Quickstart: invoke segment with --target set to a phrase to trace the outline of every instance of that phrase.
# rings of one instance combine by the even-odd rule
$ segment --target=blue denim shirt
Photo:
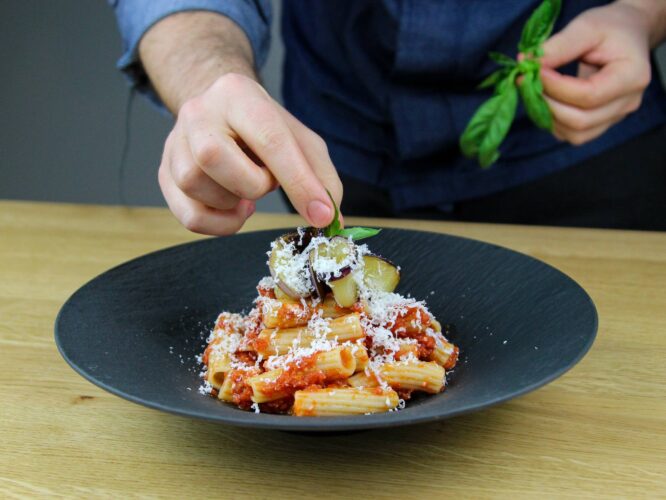
[[[524,183],[572,165],[666,122],[666,97],[656,76],[646,91],[641,108],[594,141],[578,148],[558,141],[532,125],[521,108],[501,151],[501,159],[487,171],[461,156],[457,141],[469,118],[488,95],[475,87],[494,67],[486,53],[492,49],[514,55],[523,24],[539,0],[284,0],[282,26],[286,52],[283,94],[285,105],[300,119],[326,139],[333,162],[341,173],[387,189],[397,210],[435,206],[447,211],[455,201],[478,197]],[[269,0],[117,0],[113,3],[123,37],[124,52],[118,65],[143,89],[150,93],[149,83],[137,59],[137,45],[143,33],[154,23],[173,12],[188,10],[210,10],[228,16],[244,30],[250,40],[258,66],[265,60],[269,44],[271,14]],[[556,31],[586,9],[609,3],[601,0],[565,1]],[[575,63],[562,70],[575,75]]]

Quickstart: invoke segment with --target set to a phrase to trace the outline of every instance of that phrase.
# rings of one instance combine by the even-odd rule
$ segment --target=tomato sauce
[[[233,403],[244,409],[249,409],[253,403],[251,398],[252,396],[252,389],[247,380],[252,376],[258,373],[258,370],[232,370],[227,376],[231,377],[232,381],[232,397]]]
[[[457,363],[459,356],[459,348],[455,345],[452,353],[447,360],[443,367],[446,370],[450,370],[454,368]]]
[[[293,392],[311,386],[323,387],[326,377],[323,371],[314,369],[317,354],[310,355],[312,356],[305,357],[292,364],[268,387],[263,391],[269,393],[276,393]]]
[[[289,303],[287,302],[282,304],[277,313],[278,327],[281,328],[289,328],[304,324],[311,318],[313,311],[310,307],[299,302],[297,303]]]
[[[268,402],[259,404],[260,411],[266,413],[275,413],[284,414],[289,412],[294,402],[293,396],[289,396],[287,397]]]
[[[396,319],[394,324],[390,329],[393,333],[402,334],[407,337],[411,337],[415,334],[423,333],[430,324],[431,320],[429,314],[419,307],[409,307],[406,312],[401,313]]]

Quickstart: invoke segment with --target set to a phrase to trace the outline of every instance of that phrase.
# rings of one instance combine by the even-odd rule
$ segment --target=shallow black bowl
[[[403,272],[398,291],[427,301],[431,310],[442,323],[454,323],[456,332],[452,339],[461,349],[461,359],[444,393],[413,400],[405,410],[382,414],[329,418],[304,418],[246,412],[198,393],[200,367],[195,360],[218,313],[224,310],[238,311],[247,310],[256,294],[255,283],[268,272],[265,262],[269,243],[286,230],[262,231],[180,245],[141,257],[104,273],[78,290],[64,305],[56,321],[55,339],[62,356],[76,371],[96,385],[131,401],[172,413],[236,425],[298,431],[333,431],[395,426],[442,419],[494,405],[534,390],[558,377],[578,362],[591,346],[597,329],[596,309],[586,292],[569,277],[540,261],[514,251],[478,241],[434,233],[388,229],[368,241],[372,249],[399,264]]]

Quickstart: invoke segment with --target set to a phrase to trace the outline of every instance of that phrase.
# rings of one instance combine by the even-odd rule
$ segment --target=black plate
[[[176,414],[244,426],[299,431],[339,431],[403,425],[438,420],[484,408],[532,391],[560,376],[578,362],[592,345],[597,329],[597,314],[591,299],[577,283],[559,271],[541,261],[501,247],[468,239],[434,233],[387,229],[368,241],[372,249],[402,266],[402,279],[398,291],[427,301],[430,309],[442,323],[453,323],[457,331],[452,339],[461,349],[461,359],[444,394],[419,398],[402,411],[371,415],[329,418],[303,418],[246,412],[198,393],[200,368],[194,358],[204,348],[204,340],[221,310],[246,311],[256,295],[255,284],[268,272],[265,255],[271,241],[287,230],[263,231],[184,244],[140,257],[106,272],[82,287],[64,304],[55,323],[55,339],[62,356],[78,373],[105,390],[137,403]]]

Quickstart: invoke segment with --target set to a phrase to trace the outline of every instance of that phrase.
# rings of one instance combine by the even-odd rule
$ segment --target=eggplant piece
[[[289,241],[293,241],[295,245],[296,250],[299,254],[303,252],[307,247],[310,243],[312,239],[316,237],[323,236],[323,230],[319,228],[312,227],[302,228],[302,233],[296,232],[288,233]]]
[[[316,292],[319,298],[323,300],[327,293],[329,287],[333,290],[332,282],[342,279],[351,273],[353,264],[355,264],[356,253],[353,245],[348,239],[341,237],[332,237],[334,238],[320,244],[314,249],[310,253],[308,261],[311,279]]]
[[[275,241],[269,259],[269,270],[276,284],[285,294],[294,299],[298,299],[311,296],[312,292],[311,284],[307,278],[307,269],[304,267],[308,264],[303,263],[303,270],[293,271],[294,261],[301,258],[296,248],[301,238],[299,234],[295,232],[283,235]],[[287,249],[292,244],[292,251]]]
[[[279,285],[274,286],[274,291],[276,299],[283,303],[287,302],[288,303],[296,303],[300,301],[286,294]]]
[[[311,250],[308,260],[308,268],[312,284],[315,290],[315,293],[318,298],[323,301],[327,293],[328,288],[324,280],[319,278],[317,274],[314,270],[315,252]]]
[[[328,284],[332,291],[336,303],[341,307],[351,307],[358,299],[358,287],[354,275],[350,268],[347,268],[347,273],[340,277],[331,279]]]
[[[312,251],[309,257],[309,263],[314,274],[316,274],[317,278],[326,282],[332,279],[338,278],[347,274],[355,263],[355,249],[353,244],[347,239],[342,237],[336,236],[327,241],[320,244]]]
[[[364,274],[363,278],[365,286],[370,289],[388,292],[393,292],[396,288],[400,280],[400,272],[397,266],[387,259],[376,255],[363,255],[364,265]]]

